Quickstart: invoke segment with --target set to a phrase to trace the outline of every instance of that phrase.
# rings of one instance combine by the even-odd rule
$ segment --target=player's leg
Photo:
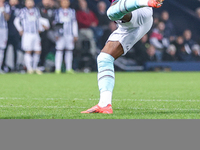
[[[60,37],[57,41],[56,43],[56,47],[55,62],[55,73],[59,74],[60,72],[61,74],[61,69],[63,58],[63,51],[65,47],[65,42],[64,37]]]
[[[38,67],[39,62],[41,53],[41,40],[39,34],[35,34],[34,37],[35,37],[34,40],[34,45],[33,43],[34,47],[33,60],[33,69],[35,73],[41,75],[42,73],[43,72],[39,70]]]
[[[66,73],[74,73],[73,69],[72,69],[73,55],[73,50],[66,50],[65,53],[65,59],[66,69]]]
[[[27,69],[27,73],[31,74],[33,73],[32,62],[32,51],[33,49],[32,44],[33,38],[30,34],[26,33],[23,33],[21,43],[22,48],[25,52],[24,57],[24,62]]]
[[[121,56],[124,53],[122,45],[117,41],[111,41],[107,43],[97,58],[98,72],[98,83],[100,94],[100,99],[98,105],[95,106],[85,111],[80,112],[83,113],[99,113],[112,114],[113,112],[111,103],[112,99],[112,94],[114,87],[115,80],[114,67],[114,60]]]
[[[161,7],[162,3],[165,0],[117,0],[117,1],[113,3],[111,7],[110,6],[108,10],[107,11],[107,15],[110,20],[114,21],[122,19],[124,16],[125,15],[130,12],[139,8],[144,7],[152,7],[157,8]]]
[[[19,41],[17,37],[13,37],[15,38],[11,39],[11,42],[13,46],[13,50],[14,56],[13,60],[14,64],[14,71],[17,71],[17,57],[18,43]]]
[[[145,7],[145,8],[138,9],[138,11],[134,11],[132,12],[132,16],[133,16],[129,23],[123,23],[122,25],[133,27],[134,25],[135,29],[136,30],[132,30],[128,31],[122,27],[122,28],[118,29],[112,33],[108,40],[109,42],[107,43],[98,57],[97,61],[98,65],[98,81],[100,93],[100,99],[99,104],[87,110],[82,112],[83,113],[112,113],[111,103],[112,97],[112,91],[114,87],[114,64],[114,60],[121,56],[122,54],[126,54],[136,42],[140,40],[150,29],[152,25],[153,21],[152,14],[152,9],[150,8]]]
[[[2,69],[3,62],[4,58],[4,52],[6,48],[8,37],[8,33],[6,29],[1,29],[0,32],[0,74],[3,74],[4,72]]]
[[[63,50],[56,50],[55,59],[55,73],[60,74],[61,73],[61,69],[63,58]]]
[[[75,73],[73,69],[72,70],[73,56],[74,45],[75,47],[74,42],[74,38],[75,37],[71,36],[67,35],[69,36],[65,36],[66,46],[65,44],[66,49],[65,54],[65,56],[64,60],[65,58],[66,73],[74,74]]]
[[[24,62],[27,69],[27,73],[29,74],[33,74],[32,61],[32,54],[31,56],[32,51],[25,51],[24,58]]]
[[[98,83],[100,94],[100,100],[98,104],[101,107],[105,107],[110,104],[111,104],[112,98],[112,94],[114,87],[115,80],[114,69],[114,60],[115,60],[123,54],[124,52],[123,48],[120,42],[116,41],[111,41],[106,44],[106,45],[102,50],[97,59],[98,71]]]
[[[43,73],[41,72],[43,71],[39,70],[38,65],[40,59],[41,51],[34,51],[33,56],[33,71],[37,74],[41,75]]]

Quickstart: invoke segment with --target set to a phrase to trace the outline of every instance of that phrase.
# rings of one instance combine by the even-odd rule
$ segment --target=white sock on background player
[[[60,71],[61,69],[61,67],[63,59],[63,51],[56,51],[55,60],[55,70]]]
[[[40,57],[40,54],[34,53],[33,56],[33,70],[36,70],[37,69]]]
[[[4,50],[0,49],[0,71],[2,66],[4,55]]]
[[[73,53],[73,51],[72,50],[68,51],[69,50],[65,51],[65,59],[66,67],[66,71],[68,71],[72,69]]]
[[[32,58],[31,54],[27,53],[25,53],[24,57],[24,61],[28,71],[33,70],[32,65]]]

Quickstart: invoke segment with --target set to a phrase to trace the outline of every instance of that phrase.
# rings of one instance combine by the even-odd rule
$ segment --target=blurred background
[[[158,9],[154,9],[154,23],[150,31],[124,56],[121,57],[115,61],[115,70],[118,71],[200,71],[200,0],[165,0],[163,6]],[[76,13],[76,17],[78,25],[78,39],[75,44],[75,48],[73,50],[73,58],[72,67],[74,71],[87,73],[90,72],[97,71],[96,62],[96,57],[100,52],[110,34],[117,28],[116,24],[108,19],[106,15],[106,11],[110,4],[109,0],[70,0],[70,8],[74,9]],[[6,42],[6,47],[3,54],[1,52],[0,54],[3,59],[1,67],[2,72],[7,73],[26,73],[27,69],[24,63],[24,51],[21,46],[21,37],[17,31],[15,26],[13,23],[14,19],[20,14],[20,10],[24,7],[25,2],[21,0],[11,0],[5,1],[1,0],[10,7],[8,23],[8,39]],[[38,69],[43,72],[55,72],[55,64],[56,42],[51,38],[50,33],[55,30],[55,25],[54,23],[55,19],[54,12],[61,7],[60,2],[64,0],[35,0],[35,6],[39,11],[42,17],[47,18],[50,24],[50,28],[40,32],[41,44],[41,53],[38,65]],[[80,6],[80,1],[86,1],[87,5],[85,10]],[[90,12],[88,15],[87,19],[83,20],[82,11]],[[62,72],[66,72],[65,60],[64,58],[61,67]],[[63,58],[65,57],[65,53],[63,53]],[[13,5],[12,1],[16,1]],[[1,11],[1,19],[2,15],[3,11]]]

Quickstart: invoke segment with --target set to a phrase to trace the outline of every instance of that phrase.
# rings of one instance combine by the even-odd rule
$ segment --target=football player
[[[19,33],[22,37],[22,41],[21,42],[22,48],[25,52],[24,58],[25,64],[27,68],[27,73],[31,74],[33,73],[42,74],[42,73],[38,68],[38,63],[40,58],[41,48],[41,40],[39,34],[39,33],[41,30],[41,25],[40,21],[41,17],[39,11],[35,6],[34,0],[26,0],[25,3],[26,8],[25,6],[23,9],[21,9],[19,16],[16,17],[14,21],[14,24]],[[34,52],[33,54],[32,56],[32,52]]]
[[[61,8],[57,9],[55,13],[55,19],[54,24],[60,24],[62,27],[60,29],[62,33],[62,35],[58,37],[57,41],[56,42],[56,46],[55,65],[55,73],[61,73],[61,66],[63,59],[63,53],[65,50],[65,56],[66,72],[69,73],[74,73],[73,69],[72,68],[73,55],[73,51],[75,44],[75,43],[78,39],[78,26],[76,18],[75,10],[70,8],[70,0],[61,0],[60,2]]]
[[[4,55],[4,51],[6,47],[7,43],[8,35],[8,28],[7,21],[9,20],[10,16],[10,7],[8,3],[3,1],[6,1],[4,0],[0,0],[0,74],[5,72],[2,70],[2,66]]]
[[[113,88],[114,88],[115,77],[114,70],[114,60],[115,60],[122,55],[124,55],[131,49],[133,45],[143,37],[150,29],[153,23],[152,15],[153,15],[152,7],[157,8],[161,7],[163,0],[110,0],[111,5],[107,11],[107,14],[110,20],[115,21],[118,25],[118,29],[113,32],[108,39],[106,44],[97,58],[98,70],[98,84],[100,92],[100,99],[98,104],[87,110],[80,113],[96,113],[113,114],[112,104],[111,106]]]

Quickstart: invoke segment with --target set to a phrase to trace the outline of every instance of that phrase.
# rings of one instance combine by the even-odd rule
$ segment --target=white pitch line
[[[73,100],[82,101],[88,101],[86,100],[93,101],[97,101],[100,99],[98,98],[92,98],[86,99],[76,98],[72,99],[60,98],[25,98],[9,97],[0,97],[0,100],[10,99],[13,100],[31,100],[29,99],[34,100],[62,100],[69,101]],[[128,101],[143,102],[200,102],[200,100],[170,100],[154,99],[113,99],[113,101]]]
[[[85,107],[69,106],[21,106],[23,105],[17,106],[1,105],[0,104],[0,108],[21,108],[25,109],[32,108],[38,108],[47,109],[51,109],[55,108],[56,109],[62,109],[66,108],[67,110],[67,108],[72,109],[85,109],[89,107]],[[162,108],[141,108],[131,107],[123,108],[117,107],[113,109],[118,110],[150,110],[165,111],[200,111],[200,109],[186,109],[176,108],[172,109]]]
[[[137,110],[153,110],[166,111],[179,111],[177,110],[182,111],[200,111],[200,109],[186,109],[176,108],[172,109],[162,108],[134,108],[130,107],[126,108],[120,108],[118,107],[114,109],[125,110],[123,109]]]
[[[49,109],[55,108],[59,109],[68,108],[75,108],[73,109],[81,108],[85,108],[87,107],[82,107],[68,106],[25,106],[19,105],[21,106],[17,106],[11,105],[13,106],[5,105],[0,105],[0,108],[25,108],[23,109],[30,108],[45,108],[43,109],[47,108],[51,108]]]

